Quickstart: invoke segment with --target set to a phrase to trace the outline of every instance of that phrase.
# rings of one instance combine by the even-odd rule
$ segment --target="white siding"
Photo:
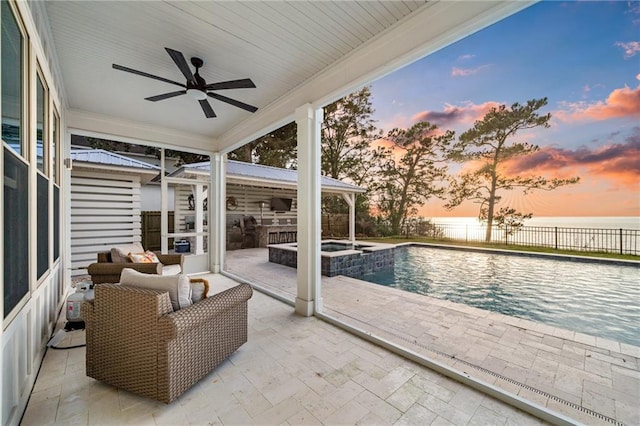
[[[161,201],[161,191],[160,184],[153,183],[155,184],[149,184],[141,186],[141,211],[160,211],[162,206]],[[170,206],[168,210],[172,210],[172,206],[174,205],[174,191],[172,187],[168,187],[168,196],[167,205]]]
[[[296,191],[291,189],[284,189],[265,187],[248,186],[235,184],[228,184],[226,189],[227,193],[227,198],[234,197],[238,204],[237,208],[229,209],[226,210],[227,217],[238,215],[253,215],[260,224],[261,218],[259,201],[265,202],[265,206],[262,210],[262,220],[271,222],[277,219],[282,225],[288,220],[295,221],[297,218],[297,208]],[[194,210],[189,210],[188,201],[188,197],[191,193],[191,189],[185,185],[175,186],[175,232],[185,232],[185,216],[194,215]],[[291,211],[285,212],[275,212],[270,210],[270,202],[272,197],[289,198],[293,199]]]
[[[2,333],[2,424],[17,424],[27,403],[45,352],[46,344],[52,332],[63,301],[64,284],[61,275],[60,261],[58,262],[40,284],[38,288],[31,292],[30,299],[8,326]]]
[[[97,252],[109,250],[114,245],[141,242],[141,202],[140,177],[132,175],[77,170],[73,169],[71,179],[71,254],[72,276],[86,274],[86,267],[96,261]]]
[[[289,189],[284,189],[238,185],[234,184],[227,184],[227,197],[235,197],[238,203],[238,207],[233,210],[227,209],[227,215],[253,215],[259,223],[261,218],[259,202],[264,202],[266,207],[262,208],[262,220],[277,220],[284,224],[288,219],[294,221],[297,217],[297,195],[295,190]],[[270,210],[270,202],[272,197],[289,198],[293,199],[291,211],[285,212],[275,212]]]

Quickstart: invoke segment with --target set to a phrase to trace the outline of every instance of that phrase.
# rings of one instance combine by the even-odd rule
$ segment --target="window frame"
[[[3,328],[5,328],[15,318],[20,311],[29,301],[33,290],[31,286],[31,278],[32,274],[31,259],[28,261],[27,274],[28,286],[27,291],[14,305],[9,312],[4,312],[4,299],[5,295],[4,288],[6,284],[4,284],[4,276],[3,279]],[[3,162],[6,160],[4,152],[5,148],[9,155],[14,155],[17,161],[22,162],[27,169],[27,181],[29,181],[30,167],[30,163],[23,157],[9,146],[5,144],[3,147]],[[27,253],[31,252],[31,233],[28,231],[27,238]],[[27,198],[27,205],[29,207],[31,195],[30,193]],[[4,197],[4,184],[3,187],[3,208],[6,201]],[[6,233],[3,232],[3,246]],[[31,186],[28,182],[27,187],[30,188]],[[31,228],[28,224],[27,229]],[[30,217],[26,220],[30,221]]]
[[[19,126],[20,126],[20,150],[16,151],[0,137],[2,140],[3,147],[7,147],[28,164],[30,163],[30,138],[28,130],[29,128],[29,70],[30,52],[29,37],[20,12],[13,2],[6,0],[2,3],[6,3],[21,36],[21,53],[20,62],[21,84],[20,93],[21,98]]]
[[[61,144],[60,123],[60,115],[55,105],[50,101],[50,110],[51,114],[50,125],[51,130],[50,155],[50,167],[52,180],[55,186],[60,187],[61,168],[60,163],[60,148]]]
[[[5,160],[5,150],[15,157],[27,167],[29,182],[32,179],[31,137],[30,122],[31,117],[30,110],[31,100],[30,96],[31,90],[31,58],[32,50],[28,33],[21,12],[14,2],[3,0],[9,10],[21,36],[21,51],[20,62],[21,86],[19,90],[21,98],[19,126],[20,126],[20,149],[18,152],[2,139],[2,159],[3,165]],[[2,328],[5,329],[18,315],[31,298],[32,288],[31,244],[32,244],[31,232],[28,232],[27,239],[29,257],[28,276],[29,289],[13,306],[8,313],[4,311],[4,284],[2,288],[3,297],[2,314]],[[31,201],[27,201],[29,220],[31,224],[32,212]],[[2,191],[3,224],[4,222],[4,208],[5,202],[3,185]],[[31,183],[27,185],[31,193]],[[33,197],[30,193],[29,200]],[[0,104],[0,115],[2,113]]]
[[[50,158],[50,138],[49,134],[50,128],[50,109],[49,105],[50,101],[50,93],[49,88],[39,63],[36,63],[35,86],[34,90],[36,93],[35,99],[36,103],[35,110],[35,133],[34,146],[36,150],[35,156],[36,160],[36,170],[49,179],[51,168],[49,164]],[[40,164],[38,160],[38,139],[37,135],[38,129],[38,118],[42,118],[42,160],[42,169],[40,169]],[[38,98],[37,94],[40,84],[43,90],[42,109],[42,115],[38,114]]]

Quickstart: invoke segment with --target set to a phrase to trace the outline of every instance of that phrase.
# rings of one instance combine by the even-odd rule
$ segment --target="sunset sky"
[[[579,176],[581,183],[550,192],[538,191],[526,196],[514,191],[504,194],[502,205],[540,216],[640,216],[640,3],[622,1],[600,2],[578,2],[542,2],[433,54],[372,84],[374,117],[385,132],[395,127],[409,127],[419,120],[427,120],[445,129],[455,130],[457,136],[468,129],[492,107],[502,104],[525,103],[528,99],[548,97],[548,105],[539,112],[552,114],[551,128],[521,133],[520,139],[539,145],[541,150],[532,156],[510,164],[510,172],[521,175],[536,174],[551,178]],[[451,211],[444,210],[440,201],[430,200],[420,213],[427,217],[452,216],[477,216],[479,206],[467,203]]]

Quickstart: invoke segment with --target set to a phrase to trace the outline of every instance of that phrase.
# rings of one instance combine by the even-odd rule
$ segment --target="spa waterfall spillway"
[[[358,278],[370,273],[393,269],[395,256],[394,252],[395,246],[390,244],[374,243],[362,243],[339,240],[327,240],[321,242],[321,274],[329,277],[341,275]],[[297,264],[297,243],[269,245],[269,262],[296,268]]]

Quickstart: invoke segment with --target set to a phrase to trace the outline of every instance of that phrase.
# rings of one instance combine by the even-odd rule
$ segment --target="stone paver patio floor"
[[[368,342],[316,318],[305,318],[294,314],[290,306],[256,291],[249,302],[249,340],[213,371],[175,401],[168,405],[121,390],[85,376],[85,347],[47,351],[21,424],[25,426],[58,425],[284,425],[491,425],[535,426],[546,423],[506,404]],[[217,274],[208,276],[213,294],[238,283]],[[84,343],[84,331],[74,331],[67,334],[59,347]]]
[[[587,424],[640,424],[640,347],[617,342],[442,300],[407,292],[346,277],[322,278],[322,291],[325,314],[378,336],[515,394]],[[296,269],[269,263],[266,249],[246,249],[227,252],[227,270],[292,301],[295,297]]]

